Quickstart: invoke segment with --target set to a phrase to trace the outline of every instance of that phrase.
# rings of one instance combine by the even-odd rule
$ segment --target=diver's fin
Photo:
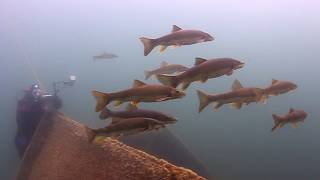
[[[97,102],[96,105],[95,111],[98,112],[102,110],[110,101],[110,97],[111,98],[109,94],[107,93],[100,92],[95,90],[94,90],[93,89],[92,94],[95,98]]]
[[[166,61],[162,61],[160,65],[160,67],[164,67],[169,65],[168,64]]]
[[[133,85],[133,87],[137,87],[146,85],[147,84],[139,80],[134,80]]]
[[[160,52],[164,52],[167,47],[168,46],[161,45],[160,48]]]
[[[127,111],[133,111],[138,109],[137,106],[135,106],[130,103],[128,103],[127,108],[126,106]]]
[[[272,79],[272,84],[274,84],[278,82],[278,80],[274,79]]]
[[[239,80],[237,79],[235,79],[231,87],[231,90],[234,91],[238,90],[243,88],[243,87]]]
[[[195,57],[195,61],[194,65],[196,66],[201,64],[207,61],[207,59],[202,58],[198,57],[196,59]]]
[[[157,44],[154,42],[157,42],[153,39],[149,39],[144,37],[141,37],[140,39],[144,46],[144,56],[147,56]]]
[[[182,30],[183,29],[177,26],[178,25],[173,25],[172,27],[172,31],[170,32],[174,32]]]

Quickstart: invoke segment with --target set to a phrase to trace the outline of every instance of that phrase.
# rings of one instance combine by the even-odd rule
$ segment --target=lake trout
[[[245,65],[241,62],[237,60],[229,58],[219,58],[208,60],[201,58],[196,58],[195,65],[184,72],[180,74],[175,76],[165,75],[158,75],[156,76],[159,81],[163,84],[167,86],[175,87],[175,88],[181,84],[182,84],[182,90],[185,90],[192,82],[199,81],[203,83],[212,78],[216,78],[224,75],[228,75],[228,76],[232,75],[234,70],[241,68]]]
[[[155,47],[160,45],[160,52],[162,52],[169,46],[177,46],[190,45],[209,41],[213,41],[214,39],[212,36],[207,33],[197,30],[184,30],[179,27],[175,25],[174,24],[171,33],[166,35],[159,38],[153,39],[142,37],[140,39],[144,46],[144,56],[147,56]]]
[[[115,106],[119,106],[124,102],[130,102],[134,105],[138,105],[139,102],[159,102],[174,99],[183,98],[185,95],[185,93],[174,88],[166,86],[160,85],[150,85],[146,84],[143,82],[138,80],[134,80],[133,86],[134,87],[129,89],[117,92],[111,93],[107,93],[101,92],[94,90],[93,89],[92,94],[95,98],[97,102],[96,107],[96,113],[100,111],[112,101],[116,101]]]
[[[207,94],[205,92],[198,90],[197,91],[198,96],[199,100],[199,107],[198,111],[200,112],[209,104],[215,102],[214,109],[218,109],[220,107],[225,104],[229,104],[233,107],[237,109],[241,109],[243,103],[247,105],[253,102],[257,102],[262,101],[261,99],[263,94],[263,90],[259,88],[247,88],[243,87],[239,81],[235,80],[231,88],[233,90],[230,92],[215,95]]]

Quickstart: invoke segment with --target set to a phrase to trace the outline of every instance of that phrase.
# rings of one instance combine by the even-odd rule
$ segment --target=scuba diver
[[[15,145],[18,152],[19,158],[22,159],[25,151],[31,141],[33,135],[36,129],[44,114],[48,112],[53,112],[53,111],[62,107],[62,101],[58,95],[59,90],[57,87],[59,84],[71,86],[75,83],[76,77],[71,75],[69,81],[61,81],[53,83],[53,95],[47,93],[41,89],[38,84],[31,85],[31,87],[24,91],[24,95],[22,99],[18,101],[17,108],[16,120],[17,126],[17,132],[15,138]]]

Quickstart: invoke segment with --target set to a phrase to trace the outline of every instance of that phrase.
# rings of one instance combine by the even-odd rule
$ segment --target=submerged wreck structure
[[[77,180],[81,179],[86,180],[151,180],[201,180],[205,179],[191,170],[173,165],[165,160],[160,159],[143,151],[131,147],[111,138],[107,138],[100,144],[94,144],[88,141],[93,134],[90,128],[63,115],[62,113],[55,112],[46,114],[39,124],[31,143],[26,151],[16,178],[18,180]]]

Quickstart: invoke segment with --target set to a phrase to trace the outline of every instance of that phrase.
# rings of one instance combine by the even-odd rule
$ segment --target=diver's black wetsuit
[[[18,102],[16,119],[17,125],[17,133],[15,139],[16,148],[17,148],[19,155],[21,159],[26,149],[30,142],[34,132],[44,113],[44,112],[39,101],[34,101],[32,97],[31,97],[27,95],[25,97]]]
[[[16,120],[17,124],[17,133],[15,137],[15,143],[20,159],[23,157],[24,153],[30,142],[35,131],[45,112],[48,111],[48,105],[53,108],[57,109],[62,106],[61,101],[57,96],[53,96],[49,98],[42,98],[44,97],[35,98],[32,94],[32,90],[25,92],[24,98],[18,101]]]

